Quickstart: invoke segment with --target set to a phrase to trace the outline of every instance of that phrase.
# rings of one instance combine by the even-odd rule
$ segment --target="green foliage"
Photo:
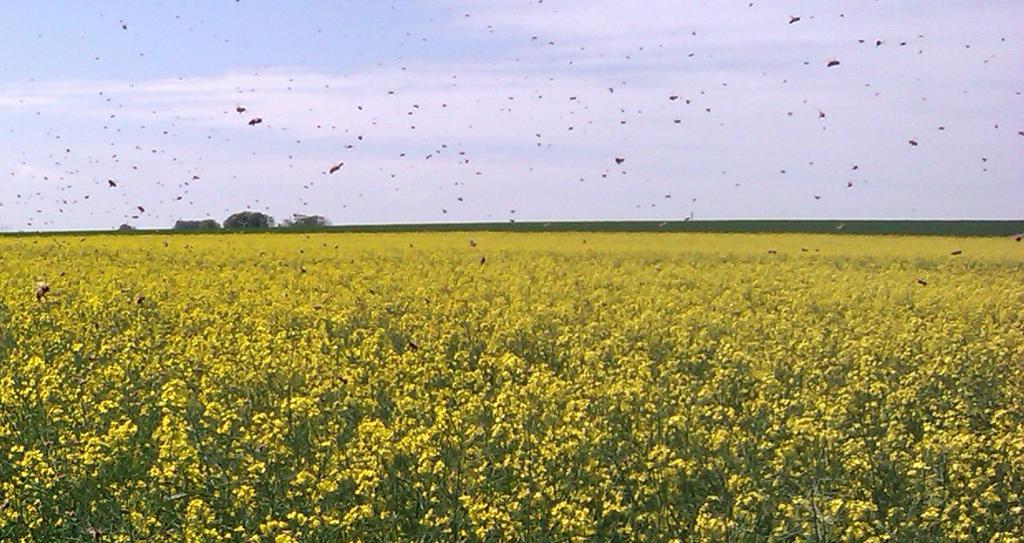
[[[193,230],[204,231],[217,230],[221,229],[220,223],[213,219],[205,219],[201,220],[180,220],[176,221],[173,230]]]
[[[317,228],[329,226],[330,222],[323,216],[319,215],[307,215],[295,214],[290,218],[286,219],[282,222],[281,226],[285,228]]]
[[[272,228],[275,223],[274,218],[264,213],[251,211],[243,211],[230,215],[224,222],[224,229],[249,229]]]

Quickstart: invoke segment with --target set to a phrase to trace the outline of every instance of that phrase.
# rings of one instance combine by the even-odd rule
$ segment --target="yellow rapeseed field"
[[[789,235],[424,233],[420,234],[269,234],[0,237],[0,541],[206,542],[577,541],[1024,542],[1024,244],[1012,240]]]

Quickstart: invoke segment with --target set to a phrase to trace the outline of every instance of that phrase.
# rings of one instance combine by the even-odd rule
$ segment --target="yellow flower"
[[[1004,240],[796,235],[588,234],[474,234],[475,247],[460,233],[415,234],[199,235],[163,240],[164,235],[0,238],[0,540],[27,541],[98,537],[105,541],[603,541],[844,540],[871,542],[933,540],[1020,543],[1024,527],[1024,395],[1023,256]],[[71,273],[46,278],[57,295],[43,305],[24,292],[56,263]]]

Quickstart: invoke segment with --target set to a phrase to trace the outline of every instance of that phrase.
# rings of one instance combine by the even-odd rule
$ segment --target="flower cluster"
[[[887,238],[781,235],[443,233],[439,234],[257,234],[0,238],[0,541],[374,542],[379,541],[579,541],[777,542],[1024,541],[1024,254],[1018,244],[993,239]],[[37,298],[32,288],[42,280],[51,290]]]

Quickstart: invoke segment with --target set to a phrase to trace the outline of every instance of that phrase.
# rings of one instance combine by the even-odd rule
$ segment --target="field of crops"
[[[0,238],[0,541],[364,541],[1024,541],[1024,244],[1008,239],[915,238],[799,235],[423,233]]]

